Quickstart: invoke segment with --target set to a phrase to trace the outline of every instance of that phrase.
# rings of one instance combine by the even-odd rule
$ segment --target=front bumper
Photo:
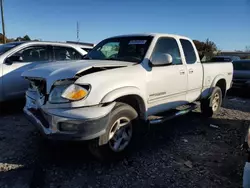
[[[115,102],[103,107],[99,106],[87,107],[67,109],[60,109],[30,108],[30,106],[27,102],[23,110],[26,116],[31,123],[35,125],[43,135],[49,139],[58,140],[90,140],[99,137],[105,133],[109,121],[110,111],[114,108]],[[74,129],[69,131],[70,130],[65,131],[61,126],[67,124],[74,124]],[[26,97],[26,101],[28,101],[27,96]]]

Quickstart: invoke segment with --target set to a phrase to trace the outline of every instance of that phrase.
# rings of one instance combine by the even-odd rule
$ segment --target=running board
[[[184,108],[182,107],[181,106],[181,110],[173,110],[169,112],[164,112],[166,113],[159,116],[149,116],[148,121],[149,119],[149,123],[155,125],[153,124],[158,124],[162,123],[166,121],[182,115],[184,115],[197,108],[197,104],[192,104],[194,103],[187,105],[186,104]]]

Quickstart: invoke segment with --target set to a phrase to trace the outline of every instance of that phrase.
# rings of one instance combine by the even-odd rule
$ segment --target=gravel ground
[[[230,97],[225,100],[221,113],[211,119],[203,119],[199,112],[194,112],[182,117],[166,122],[165,124],[149,127],[150,131],[143,135],[137,137],[130,155],[122,161],[110,164],[104,164],[94,160],[88,151],[84,143],[52,143],[53,145],[49,147],[39,139],[38,133],[28,121],[23,116],[20,105],[15,103],[4,105],[4,112],[0,117],[0,186],[5,188],[48,187],[54,188],[101,187],[183,187],[187,188],[202,187],[241,187],[242,181],[242,173],[245,160],[245,157],[240,147],[244,138],[245,131],[250,122],[250,99]]]

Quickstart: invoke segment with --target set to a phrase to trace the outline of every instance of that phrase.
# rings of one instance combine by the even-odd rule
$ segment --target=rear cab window
[[[193,64],[197,62],[197,58],[194,47],[190,41],[185,39],[180,39],[181,44],[184,52],[184,54],[186,61],[187,64]]]

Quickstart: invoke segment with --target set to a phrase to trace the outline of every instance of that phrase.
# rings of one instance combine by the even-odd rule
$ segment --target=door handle
[[[189,74],[192,74],[193,73],[193,69],[189,69]]]
[[[180,70],[180,75],[184,75],[185,73],[185,71],[184,70]]]

